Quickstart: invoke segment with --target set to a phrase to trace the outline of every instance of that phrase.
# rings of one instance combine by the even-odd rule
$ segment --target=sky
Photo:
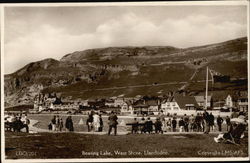
[[[179,48],[183,48],[208,44],[220,42],[247,36],[247,10],[246,6],[230,6],[225,6],[91,6],[69,7],[5,7],[4,14],[4,74],[13,73],[27,64],[33,62],[48,58],[53,58],[59,60],[65,55],[77,51],[81,51],[86,49],[116,46],[174,46]]]

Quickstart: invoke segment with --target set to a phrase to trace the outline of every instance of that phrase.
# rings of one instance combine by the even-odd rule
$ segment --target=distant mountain
[[[64,97],[68,97],[85,99],[90,98],[101,98],[120,95],[130,96],[143,95],[160,95],[165,93],[170,90],[175,91],[182,87],[183,82],[190,81],[194,82],[190,86],[185,88],[191,92],[196,85],[194,81],[200,81],[205,79],[205,67],[208,66],[215,71],[225,75],[229,75],[232,78],[247,78],[247,38],[244,37],[220,43],[183,49],[169,46],[122,47],[112,47],[79,51],[66,55],[59,60],[51,59],[47,59],[30,63],[19,70],[11,74],[5,75],[4,81],[5,95],[5,102],[6,106],[10,106],[22,104],[32,104],[34,96],[40,91],[45,93],[52,92],[60,93]],[[202,85],[200,89],[194,91],[203,91]]]

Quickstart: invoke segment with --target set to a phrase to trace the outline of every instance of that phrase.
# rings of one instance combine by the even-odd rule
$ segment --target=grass
[[[214,142],[213,137],[216,136],[211,134],[207,135],[202,134],[196,135],[197,134],[189,135],[172,135],[150,134],[152,135],[144,134],[111,136],[105,135],[88,135],[73,133],[41,133],[37,134],[17,133],[5,132],[5,145],[6,159],[30,159],[68,158],[131,158],[135,157],[140,158],[151,158],[155,157],[160,158],[166,158],[175,157],[179,158],[186,157],[248,157],[248,142],[247,138],[243,138],[240,145],[238,146],[230,144],[218,144]],[[90,155],[82,154],[82,151],[96,153],[99,155]],[[149,155],[143,151],[156,152],[154,155]],[[124,152],[124,155],[114,153],[117,151]],[[104,153],[109,153],[112,155],[104,155]],[[133,151],[133,154],[129,153]]]
[[[53,118],[53,114],[51,115],[41,115],[37,114],[39,115],[29,115],[28,118],[40,121],[35,125],[35,126],[39,128],[46,129],[48,129],[48,125],[52,118]],[[72,115],[72,118],[74,126],[74,130],[82,132],[82,131],[87,132],[87,126],[86,124],[87,116],[76,116]],[[107,117],[102,117],[104,123],[104,127],[103,129],[104,131],[108,131],[108,122]],[[134,119],[130,118],[124,118],[122,119],[118,119],[118,123],[121,123],[123,119],[125,123],[133,122],[131,121]],[[125,131],[128,129],[124,126],[118,126],[118,131]],[[60,115],[60,118],[62,118],[65,126],[65,122],[68,115]],[[81,119],[83,120],[83,124],[79,124],[80,120]],[[65,131],[65,128],[64,129]]]
[[[30,119],[37,120],[38,122],[35,126],[39,128],[46,129],[48,129],[48,125],[52,118],[53,118],[53,114],[49,115],[35,114],[32,114],[28,115],[29,120]],[[76,116],[71,114],[74,125],[74,130],[78,132],[87,132],[87,126],[86,124],[87,116],[83,116],[79,115]],[[131,130],[131,126],[122,126],[118,125],[118,133],[119,131],[122,132],[129,131]],[[118,122],[119,124],[123,121],[126,123],[131,123],[133,120],[133,118],[129,118],[121,117],[123,118],[118,118]],[[107,116],[103,117],[102,117],[104,124],[104,126],[103,131],[106,132],[108,131],[108,123]],[[67,115],[59,115],[63,120],[64,124],[67,117]],[[226,124],[223,124],[222,127],[222,131],[226,131]],[[217,125],[215,123],[215,131],[218,131]],[[83,124],[79,124],[80,120],[81,119],[83,120]],[[139,120],[142,118],[136,118]],[[154,119],[153,122],[155,121]],[[217,118],[216,116],[215,118]],[[64,128],[63,130],[65,130]],[[178,129],[178,126],[177,127]]]

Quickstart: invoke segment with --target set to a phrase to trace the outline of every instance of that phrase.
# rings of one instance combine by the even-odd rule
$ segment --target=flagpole
[[[214,85],[214,80],[213,76],[214,74],[212,70],[210,68],[209,70],[212,80],[212,85]]]
[[[206,79],[206,88],[205,101],[205,110],[207,110],[207,103],[208,89],[208,66],[207,66]]]

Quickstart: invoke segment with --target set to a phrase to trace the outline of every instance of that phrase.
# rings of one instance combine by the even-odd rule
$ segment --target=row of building
[[[170,94],[166,96],[162,97],[147,97],[137,96],[133,98],[116,97],[112,97],[107,99],[87,100],[80,100],[82,99],[74,100],[62,100],[62,98],[55,95],[47,95],[39,94],[34,101],[34,109],[38,111],[47,110],[83,110],[94,109],[96,110],[116,108],[123,114],[156,114],[162,111],[166,114],[170,112],[180,112],[184,110],[200,110],[204,108],[205,104],[205,97],[201,95],[199,96],[185,96],[182,94]],[[237,108],[242,111],[247,111],[248,105],[248,99],[246,94],[236,98],[232,95],[228,95],[225,99],[218,101],[213,101],[212,96],[208,96],[207,103],[207,108],[217,110],[224,108],[224,109]]]

